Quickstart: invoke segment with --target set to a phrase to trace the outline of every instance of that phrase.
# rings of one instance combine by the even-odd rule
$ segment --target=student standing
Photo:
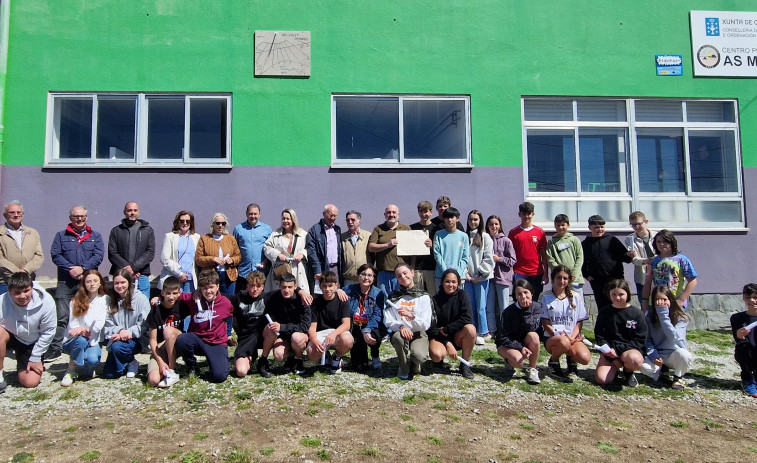
[[[555,216],[554,223],[556,233],[551,239],[546,251],[550,269],[553,269],[559,265],[564,265],[568,267],[572,276],[571,287],[572,292],[579,294],[583,299],[583,287],[585,282],[581,270],[584,261],[583,250],[580,240],[569,232],[570,224],[569,217],[564,214],[559,214]]]
[[[650,291],[653,286],[664,285],[669,288],[675,297],[679,306],[685,311],[688,305],[689,298],[697,285],[697,273],[688,257],[679,253],[677,241],[673,233],[665,228],[655,235],[653,246],[657,255],[652,260],[647,270],[647,274],[643,291],[642,310],[648,307]]]
[[[487,217],[486,229],[493,242],[492,246],[494,265],[493,276],[490,280],[486,311],[487,321],[491,335],[496,338],[496,332],[500,323],[501,313],[510,303],[510,291],[513,275],[513,267],[517,261],[512,241],[503,233],[501,219],[495,215]]]
[[[532,295],[534,299],[538,298],[548,280],[548,258],[546,253],[547,245],[546,235],[542,229],[532,223],[534,216],[534,205],[528,201],[520,204],[518,213],[521,223],[509,231],[508,238],[512,241],[517,259],[514,268],[513,280],[523,279],[528,280],[533,289]]]
[[[444,210],[443,214],[445,229],[437,231],[433,240],[433,251],[436,264],[435,276],[437,288],[441,281],[441,276],[444,271],[451,268],[456,270],[459,275],[465,275],[468,265],[470,250],[469,240],[468,236],[457,228],[459,220],[460,214],[456,208],[451,207]]]
[[[489,288],[489,280],[493,275],[494,260],[493,255],[493,243],[489,234],[484,232],[483,214],[477,210],[473,210],[468,214],[466,231],[469,237],[470,253],[466,273],[466,284],[464,289],[469,295],[473,309],[473,316],[474,324],[477,330],[476,345],[484,345],[486,339],[491,339],[487,316],[486,306]]]
[[[648,222],[643,212],[636,211],[629,214],[629,223],[634,231],[626,237],[625,243],[634,266],[634,277],[637,293],[637,297],[641,300],[648,265],[651,261],[655,254],[653,250],[653,231],[647,228]]]
[[[623,262],[630,263],[631,259],[626,248],[620,240],[612,235],[605,233],[605,221],[600,215],[594,215],[588,218],[588,223],[591,236],[587,236],[582,243],[584,262],[582,268],[582,274],[590,283],[598,309],[611,304],[610,300],[605,293],[605,284],[614,279],[624,279]]]

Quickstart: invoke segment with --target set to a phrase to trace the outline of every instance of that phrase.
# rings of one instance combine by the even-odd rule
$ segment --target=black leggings
[[[368,347],[370,347],[371,355],[373,357],[379,357],[379,350],[383,335],[379,330],[374,329],[371,333],[373,337],[377,340],[377,344],[372,346],[366,344],[361,331],[361,327],[354,324],[351,333],[354,339],[354,344],[351,350],[351,360],[353,365],[360,365],[367,364],[369,360],[367,355]]]
[[[734,354],[735,359],[741,368],[741,377],[742,381],[755,381],[755,372],[757,372],[757,347],[753,346],[748,342],[742,342],[737,344],[736,343]]]

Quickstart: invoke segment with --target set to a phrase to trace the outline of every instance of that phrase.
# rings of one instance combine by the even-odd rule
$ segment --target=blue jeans
[[[194,281],[192,280],[188,280],[185,282],[180,284],[180,291],[186,293],[192,293],[195,289]]]
[[[0,295],[4,294],[8,291],[8,287],[6,283],[0,283]]]
[[[148,275],[141,275],[136,282],[135,281],[138,290],[149,300],[150,298],[150,284]]]
[[[98,343],[93,346],[88,345],[90,340],[81,336],[76,336],[63,344],[62,348],[63,352],[69,355],[71,361],[79,367],[84,367],[83,374],[90,374],[100,361],[101,355],[101,348]]]
[[[399,285],[395,276],[394,277],[394,272],[388,271],[380,271],[378,274],[378,286],[381,290],[382,285],[384,286],[387,293],[389,294],[393,291],[397,289]]]
[[[510,297],[510,286],[494,283],[490,278],[489,283],[490,284],[488,293],[486,311],[486,315],[489,332],[493,334],[497,332],[499,326],[501,321],[501,314],[503,310],[509,306],[511,302]]]
[[[483,336],[489,333],[489,327],[487,319],[487,296],[489,288],[489,280],[483,280],[482,282],[474,283],[471,281],[466,282],[464,289],[468,294],[471,300],[474,324],[477,330],[478,336]]]
[[[105,378],[112,379],[117,378],[123,375],[128,364],[135,359],[135,355],[141,352],[142,348],[141,344],[133,339],[126,341],[116,341],[112,343],[104,366],[103,373]]]

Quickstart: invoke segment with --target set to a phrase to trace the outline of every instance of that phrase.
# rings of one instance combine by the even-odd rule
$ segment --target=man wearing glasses
[[[22,204],[18,201],[12,201],[5,205],[3,215],[6,221],[0,228],[0,295],[7,292],[6,280],[11,274],[21,271],[30,274],[33,281],[35,278],[35,271],[39,269],[44,261],[38,232],[33,228],[23,225],[22,221],[24,213]]]
[[[110,274],[115,275],[116,271],[121,268],[129,270],[132,274],[137,288],[149,299],[150,293],[149,277],[150,273],[150,264],[154,257],[155,247],[154,231],[147,221],[140,219],[140,210],[137,202],[127,202],[124,209],[124,218],[119,225],[112,228],[109,235],[108,252],[108,257],[111,264]]]
[[[360,228],[361,222],[361,213],[354,210],[350,210],[346,214],[347,231],[341,234],[342,259],[342,273],[343,283],[342,287],[346,287],[351,284],[358,283],[358,268],[367,263],[372,264],[373,260],[371,255],[367,249],[368,243],[371,233]]]
[[[48,361],[60,358],[63,340],[69,317],[69,302],[78,289],[83,271],[98,268],[104,257],[104,244],[100,233],[93,231],[87,223],[87,209],[83,206],[76,206],[71,209],[69,215],[70,222],[65,229],[56,233],[51,248],[51,257],[57,268],[57,283],[55,295],[55,299],[57,314],[57,326],[54,338],[44,357]]]

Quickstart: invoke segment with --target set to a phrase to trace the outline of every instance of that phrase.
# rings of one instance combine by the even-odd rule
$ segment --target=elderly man
[[[118,269],[123,268],[131,272],[137,287],[149,300],[150,292],[150,284],[149,280],[150,270],[150,264],[154,257],[155,249],[154,231],[147,221],[140,219],[140,210],[137,202],[127,202],[124,209],[124,218],[119,225],[112,228],[110,232],[108,246],[108,258],[111,264],[110,274],[114,276]]]
[[[14,200],[5,205],[3,215],[6,221],[4,225],[0,226],[0,294],[7,292],[7,279],[11,274],[21,271],[29,273],[34,281],[35,277],[35,271],[39,269],[44,259],[39,236],[36,230],[21,223],[24,213],[22,203]]]
[[[341,272],[342,250],[340,244],[341,228],[335,224],[338,214],[338,208],[332,204],[328,204],[324,207],[323,214],[323,218],[309,229],[306,242],[307,255],[313,280],[310,282],[311,288],[315,288],[314,283],[318,282],[322,273],[329,271],[336,273],[341,279]]]
[[[251,273],[255,271],[260,271],[267,274],[268,265],[266,265],[269,261],[263,257],[263,250],[264,244],[272,232],[272,228],[268,225],[260,221],[260,207],[257,203],[252,203],[247,206],[246,213],[247,220],[236,226],[233,231],[233,235],[236,239],[242,256],[238,269],[239,273],[237,288],[237,293],[242,289],[239,283],[243,280]]]
[[[360,228],[361,222],[361,213],[355,210],[351,210],[346,213],[346,222],[348,231],[341,235],[342,261],[342,278],[344,287],[354,283],[358,283],[358,278],[357,269],[364,264],[368,263],[372,263],[373,259],[367,248],[370,236],[369,232]]]
[[[385,219],[384,223],[376,226],[369,238],[368,247],[369,252],[375,253],[375,263],[376,267],[379,272],[378,279],[379,288],[383,285],[388,293],[398,288],[397,280],[394,275],[394,267],[399,263],[404,261],[401,257],[397,256],[396,247],[397,243],[396,234],[397,230],[410,230],[410,227],[399,222],[399,211],[396,205],[391,204],[385,207],[384,215]]]
[[[44,368],[41,358],[55,334],[55,307],[51,296],[40,286],[33,282],[30,275],[25,272],[16,272],[7,278],[8,292],[0,297],[0,393],[5,391],[7,384],[3,376],[4,362],[7,351],[14,350],[19,383],[25,388],[33,388],[39,385]]]
[[[57,283],[55,295],[55,300],[57,315],[57,327],[54,338],[44,360],[53,360],[61,356],[62,343],[69,318],[69,302],[78,289],[83,272],[92,269],[97,269],[104,259],[104,244],[100,233],[93,231],[87,223],[88,211],[84,206],[76,206],[71,209],[69,215],[70,222],[64,230],[56,233],[51,248],[51,257],[57,268]]]

